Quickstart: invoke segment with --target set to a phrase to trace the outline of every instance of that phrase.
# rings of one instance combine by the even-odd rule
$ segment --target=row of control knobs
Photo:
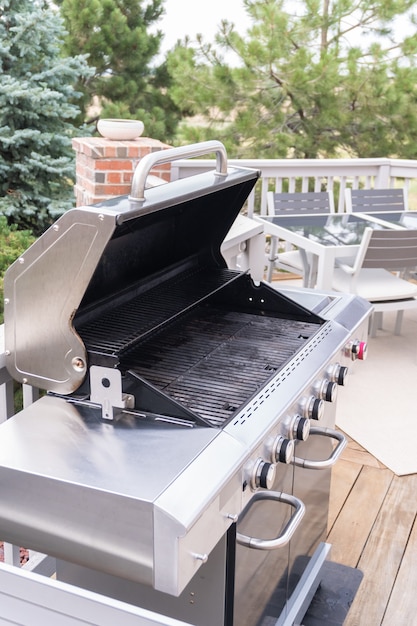
[[[250,486],[254,489],[260,488],[271,489],[274,483],[276,471],[276,463],[290,463],[294,457],[295,449],[295,440],[305,441],[310,433],[310,420],[320,420],[323,415],[325,401],[333,403],[336,399],[338,386],[345,386],[348,368],[337,363],[330,366],[326,373],[326,378],[318,382],[315,387],[316,395],[302,400],[300,404],[303,415],[297,414],[291,421],[287,438],[281,435],[275,439],[271,447],[271,463],[259,458],[253,467]],[[345,352],[353,360],[365,360],[367,352],[367,346],[366,342],[355,340],[346,347]]]

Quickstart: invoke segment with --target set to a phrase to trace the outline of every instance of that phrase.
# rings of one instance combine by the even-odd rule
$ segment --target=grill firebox
[[[309,339],[317,329],[317,324],[254,315],[211,307],[202,306],[188,314],[181,323],[160,331],[121,358],[121,365],[124,370],[131,370],[137,375],[146,379],[153,385],[208,421],[215,426],[220,425],[234,415]]]
[[[241,310],[235,306],[216,303],[216,290],[238,279],[235,272],[222,270],[205,281],[201,274],[177,278],[171,284],[157,287],[99,315],[85,324],[74,322],[87,350],[90,362],[116,363],[124,374],[129,373],[131,382],[130,390],[136,397],[137,391],[134,387],[144,381],[212,426],[222,426],[270,380],[316,332],[322,322],[283,318],[278,312],[260,310],[250,311],[249,306],[253,298],[248,294],[248,310]],[[238,283],[243,291],[252,293],[246,280]],[[153,401],[151,405],[139,408],[155,412]]]

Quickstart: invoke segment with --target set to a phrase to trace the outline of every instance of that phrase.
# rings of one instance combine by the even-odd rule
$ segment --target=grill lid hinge
[[[120,370],[99,366],[90,366],[90,402],[102,406],[102,418],[108,420],[113,420],[120,411],[127,408],[134,408],[135,401],[133,394],[126,394],[122,392],[122,379]]]

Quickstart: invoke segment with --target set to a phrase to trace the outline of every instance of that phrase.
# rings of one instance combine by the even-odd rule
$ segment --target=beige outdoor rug
[[[405,311],[401,336],[393,335],[395,313],[385,313],[383,329],[378,331],[376,338],[370,338],[368,344],[368,357],[366,361],[357,363],[350,371],[346,387],[339,390],[336,422],[337,426],[397,475],[417,473],[417,310]]]

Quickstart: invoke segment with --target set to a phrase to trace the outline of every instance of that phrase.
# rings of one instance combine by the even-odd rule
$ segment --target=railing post
[[[9,543],[4,543],[4,562],[16,566],[20,566],[20,547],[16,546]]]
[[[379,167],[378,174],[375,180],[375,187],[382,189],[390,188],[391,184],[391,176],[390,172],[391,170],[390,163],[385,163],[387,164],[383,164]]]
[[[5,369],[0,371],[0,423],[3,422],[14,414],[14,388],[13,381],[8,375],[7,371]],[[5,376],[9,377],[3,380],[3,376]]]
[[[36,401],[39,397],[39,390],[36,388],[26,384],[22,384],[23,398],[23,406],[26,407]]]

